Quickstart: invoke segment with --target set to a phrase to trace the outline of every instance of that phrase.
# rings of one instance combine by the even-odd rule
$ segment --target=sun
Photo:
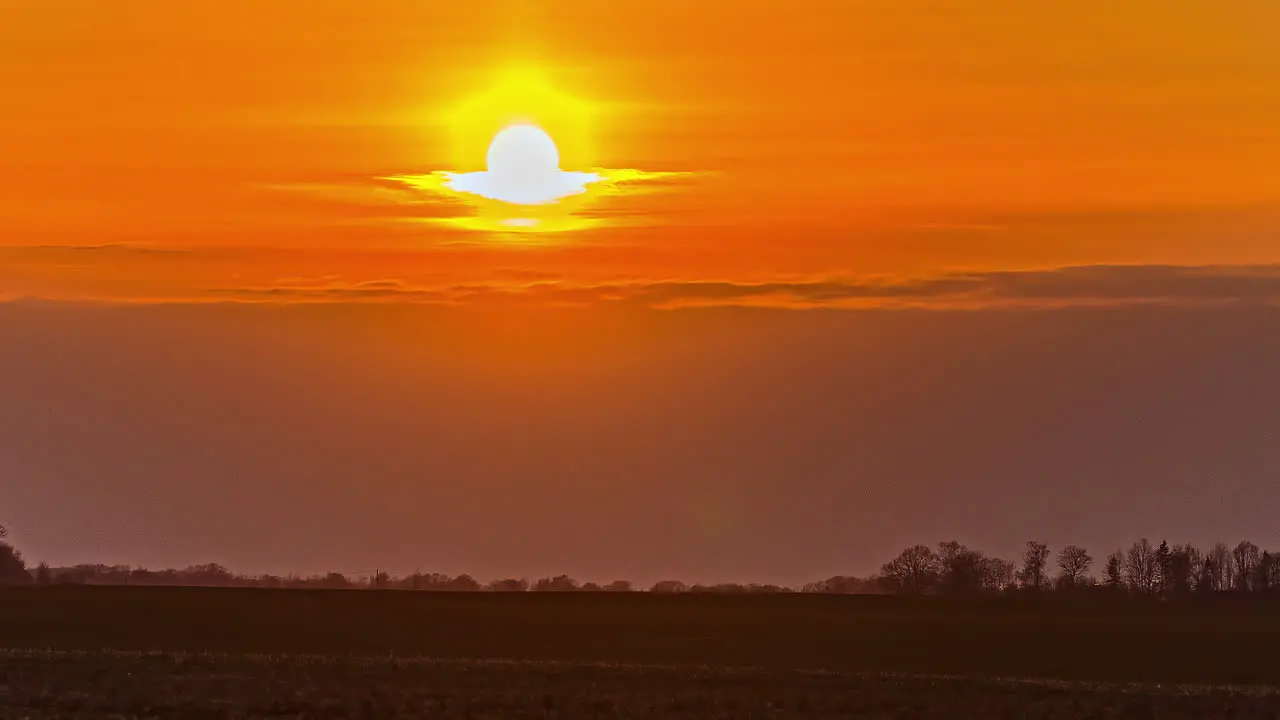
[[[560,158],[558,148],[551,136],[539,126],[528,124],[516,124],[504,128],[493,139],[486,154],[487,170],[492,173],[520,177],[537,177],[560,170]]]
[[[453,106],[430,113],[436,146],[448,148],[449,168],[379,178],[402,185],[418,193],[443,196],[466,207],[467,213],[415,220],[483,233],[486,241],[522,235],[529,246],[551,241],[546,236],[619,224],[626,221],[597,207],[598,203],[625,193],[644,192],[644,183],[688,174],[605,167],[598,157],[594,134],[596,122],[609,115],[615,122],[622,103],[584,99],[552,84],[544,72],[532,66],[512,66],[491,76],[472,76],[467,85],[488,88]],[[544,237],[535,240],[530,233]]]
[[[441,120],[448,129],[452,166],[461,171],[479,171],[478,161],[486,158],[497,136],[513,126],[538,128],[554,140],[559,160],[566,167],[589,168],[599,164],[592,137],[594,125],[602,111],[600,104],[588,101],[560,89],[550,80],[549,73],[532,66],[515,66],[501,71],[481,83],[487,89],[446,110]]]
[[[587,172],[569,172],[560,169],[560,155],[555,142],[547,132],[535,125],[520,123],[503,128],[491,141],[486,156],[487,168],[483,171],[464,173],[444,172],[444,187],[483,198],[520,206],[533,206],[553,204],[565,198],[586,193],[590,184],[602,180],[600,175]]]

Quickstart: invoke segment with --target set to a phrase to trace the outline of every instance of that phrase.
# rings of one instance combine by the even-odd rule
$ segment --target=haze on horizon
[[[1141,536],[1202,544],[1246,538],[1275,546],[1280,462],[1280,208],[1280,5],[1268,0],[1217,3],[952,1],[726,2],[426,4],[409,0],[108,4],[78,0],[58,4],[12,3],[0,12],[0,368],[0,521],[31,560],[173,566],[216,561],[241,572],[438,571],[486,578],[567,573],[583,579],[802,582],[840,573],[869,573],[905,545],[953,539],[1009,557],[1028,539],[1086,545],[1098,557]],[[483,170],[486,147],[511,113],[531,113],[555,141],[563,169],[604,174],[529,227],[497,227],[491,206],[438,192],[442,173]]]
[[[487,578],[567,573],[584,580],[805,582],[836,574],[869,573],[907,544],[953,539],[1011,558],[1028,538],[1086,545],[1097,557],[1142,535],[1204,545],[1245,537],[1274,547],[1280,410],[1280,317],[1271,309],[1156,309],[957,313],[877,311],[800,313],[734,309],[656,313],[540,311],[537,317],[397,307],[156,306],[141,308],[19,303],[0,308],[0,369],[0,469],[7,522],[27,556],[57,564],[100,562],[162,567],[217,561],[240,572],[433,571]]]

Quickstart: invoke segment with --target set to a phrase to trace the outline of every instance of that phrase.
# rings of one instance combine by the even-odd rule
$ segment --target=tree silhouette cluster
[[[8,532],[4,526],[0,525],[0,584],[11,584],[29,582],[31,578],[27,572],[25,562],[20,552],[7,542]]]
[[[769,584],[688,584],[674,580],[659,581],[646,589],[653,594],[716,593],[765,594],[795,592],[841,594],[979,595],[1018,592],[1082,592],[1169,598],[1226,593],[1264,593],[1280,595],[1280,553],[1262,550],[1252,542],[1242,541],[1232,547],[1220,542],[1203,551],[1189,544],[1171,545],[1164,540],[1155,546],[1146,537],[1107,555],[1098,578],[1091,573],[1096,561],[1081,545],[1067,545],[1053,552],[1045,542],[1029,541],[1017,561],[990,556],[954,541],[908,547],[869,577],[837,576],[795,588]],[[53,568],[43,563],[29,571],[21,554],[7,540],[7,531],[0,525],[0,584],[67,584],[355,589],[461,592],[630,592],[638,590],[630,581],[618,580],[605,584],[582,582],[565,575],[537,579],[507,578],[484,583],[470,576],[420,572],[398,577],[379,571],[309,575],[240,575],[216,563],[189,566],[184,569],[152,570],[127,566],[87,565]]]
[[[1013,591],[1102,591],[1143,596],[1179,597],[1208,593],[1280,593],[1280,554],[1263,550],[1248,540],[1231,547],[1221,542],[1203,551],[1189,544],[1170,545],[1166,540],[1155,546],[1145,537],[1108,555],[1099,579],[1090,574],[1095,560],[1081,545],[1066,545],[1053,554],[1045,543],[1029,540],[1018,563],[991,557],[954,542],[940,543],[936,549],[923,545],[912,546],[883,566],[878,576],[857,581],[846,578],[831,578],[819,591],[839,592],[838,587],[877,588],[882,592],[952,594],[998,593]]]

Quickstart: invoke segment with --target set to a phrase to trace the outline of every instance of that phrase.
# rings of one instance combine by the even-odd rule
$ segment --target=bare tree
[[[1268,551],[1263,551],[1259,556],[1257,564],[1254,569],[1253,578],[1251,582],[1253,589],[1257,592],[1267,592],[1273,589],[1272,578],[1277,560],[1276,555]]]
[[[1035,541],[1028,541],[1023,556],[1023,564],[1019,575],[1019,579],[1024,587],[1035,589],[1043,589],[1047,584],[1047,565],[1050,554],[1049,548],[1046,543]]]
[[[1280,554],[1273,552],[1271,555],[1271,561],[1266,570],[1266,584],[1268,589],[1273,592],[1280,589]]]
[[[1215,577],[1220,571],[1216,568],[1215,563],[1212,557],[1206,556],[1201,564],[1199,574],[1198,572],[1195,588],[1197,593],[1207,594],[1216,592],[1215,581]]]
[[[1202,562],[1199,557],[1199,551],[1189,544],[1174,546],[1171,551],[1168,566],[1168,576],[1166,580],[1166,592],[1172,595],[1181,597],[1189,594],[1193,591],[1197,570]]]
[[[1084,579],[1093,560],[1085,548],[1075,545],[1068,545],[1059,552],[1057,562],[1061,572],[1061,579],[1064,584],[1074,587],[1081,584]]]
[[[1232,570],[1232,554],[1225,543],[1217,542],[1206,556],[1206,560],[1209,564],[1208,573],[1212,586],[1207,590],[1216,591],[1224,591],[1229,589],[1230,581],[1233,575]]]
[[[955,541],[939,543],[937,554],[940,577],[939,587],[941,591],[956,594],[974,593],[984,589],[984,566],[987,559],[982,552],[970,549]]]
[[[906,549],[896,558],[883,566],[881,572],[886,583],[899,592],[914,593],[921,593],[931,590],[937,582],[942,567],[937,555],[927,545],[916,545]]]
[[[1006,591],[1014,585],[1016,574],[1015,564],[1011,561],[999,558],[989,557],[984,559],[982,566],[982,580],[983,586],[986,590],[998,592]]]
[[[1251,582],[1254,577],[1255,569],[1259,563],[1260,551],[1258,546],[1248,541],[1241,541],[1231,552],[1232,566],[1233,564],[1232,588],[1238,591],[1247,591],[1251,589]]]
[[[1133,544],[1125,554],[1124,569],[1125,580],[1130,589],[1137,593],[1148,594],[1154,590],[1157,573],[1156,551],[1147,538],[1143,538]]]

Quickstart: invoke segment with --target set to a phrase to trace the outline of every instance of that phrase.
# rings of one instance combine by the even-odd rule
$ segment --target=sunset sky
[[[1030,535],[1111,546],[1140,535],[1280,542],[1276,522],[1255,511],[1280,497],[1280,2],[921,0],[430,2],[417,0],[71,0],[0,5],[0,519],[34,559],[181,565],[216,560],[250,571],[316,571],[374,564],[455,572],[798,580],[872,569],[900,544],[954,537],[1009,554]],[[598,172],[605,180],[525,223],[506,206],[447,190],[442,173],[481,171],[492,134],[519,117],[539,123],[557,143],[563,171]]]

